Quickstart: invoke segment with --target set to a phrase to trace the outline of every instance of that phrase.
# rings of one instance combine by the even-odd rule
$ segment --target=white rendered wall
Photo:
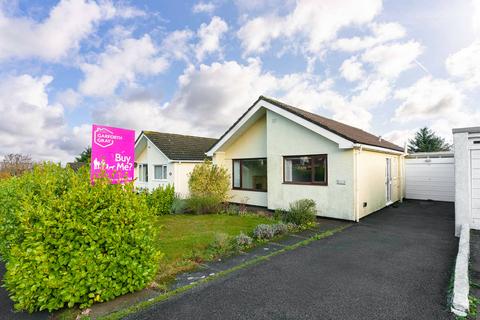
[[[460,229],[462,224],[470,224],[471,220],[470,205],[470,174],[469,163],[468,132],[456,133],[453,136],[454,145],[455,171],[455,235],[459,237]]]

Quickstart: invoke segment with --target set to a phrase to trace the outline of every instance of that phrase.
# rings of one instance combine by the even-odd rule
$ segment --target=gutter
[[[398,155],[406,155],[406,153],[402,151],[398,151],[391,149],[373,146],[364,144],[356,143],[352,145],[355,148],[362,148],[366,150],[383,152],[386,153]]]

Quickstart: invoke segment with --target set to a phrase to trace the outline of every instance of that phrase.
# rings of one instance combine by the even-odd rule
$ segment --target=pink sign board
[[[118,183],[126,179],[130,181],[134,179],[134,155],[135,131],[119,128],[104,126],[92,124],[92,142],[91,165],[91,180],[98,176],[104,171],[113,183]]]

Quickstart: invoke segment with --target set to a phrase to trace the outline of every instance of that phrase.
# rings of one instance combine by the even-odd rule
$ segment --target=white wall
[[[137,163],[137,167],[135,170],[135,186],[142,188],[148,188],[150,191],[160,186],[165,186],[168,184],[174,184],[174,167],[173,163],[170,163],[168,158],[162,153],[158,149],[149,139],[142,138],[146,140],[146,147],[141,150],[136,157],[135,162]],[[167,165],[167,172],[168,178],[164,180],[158,180],[154,179],[154,165]],[[148,182],[142,182],[138,180],[138,172],[140,164],[148,164]]]
[[[182,197],[188,197],[189,193],[188,182],[190,175],[194,168],[198,163],[186,162],[179,162],[177,163],[173,163],[174,167],[174,180],[175,192]]]
[[[387,202],[386,181],[386,158],[391,159],[392,191],[392,202],[398,201],[402,199],[403,189],[402,180],[402,172],[403,160],[401,156],[381,152],[377,152],[366,150],[355,150],[357,153],[357,165],[358,201],[358,217],[361,218],[386,206]]]
[[[226,149],[219,152],[216,152],[213,158],[213,162],[224,167],[232,177],[232,159],[253,158],[267,158],[267,141],[266,124],[265,122],[266,116],[262,116],[254,123],[241,135],[237,139],[230,143]],[[267,192],[239,190],[231,190],[230,192],[231,202],[246,203],[253,205],[267,207]],[[269,163],[267,159],[267,167]]]
[[[474,229],[480,229],[480,160],[480,127],[475,128],[453,129],[454,145],[455,167],[455,233],[458,237],[462,224],[467,224]]]
[[[455,234],[459,236],[461,224],[471,224],[470,201],[470,176],[469,161],[468,138],[468,132],[464,132],[462,133],[456,133],[453,135],[454,147],[455,169]]]
[[[288,208],[289,204],[297,200],[307,198],[312,199],[316,202],[318,215],[350,220],[354,220],[353,175],[353,151],[339,149],[337,144],[298,124],[271,111],[267,111],[267,129],[268,181],[268,209]],[[328,185],[299,185],[283,183],[283,156],[294,155],[313,155],[315,154],[328,154],[327,164],[328,168]]]

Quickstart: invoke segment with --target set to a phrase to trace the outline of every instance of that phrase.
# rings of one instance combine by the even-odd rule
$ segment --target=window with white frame
[[[167,165],[155,165],[154,168],[154,176],[155,180],[167,180]]]
[[[146,164],[139,164],[138,167],[138,180],[141,182],[148,182],[148,165]]]

